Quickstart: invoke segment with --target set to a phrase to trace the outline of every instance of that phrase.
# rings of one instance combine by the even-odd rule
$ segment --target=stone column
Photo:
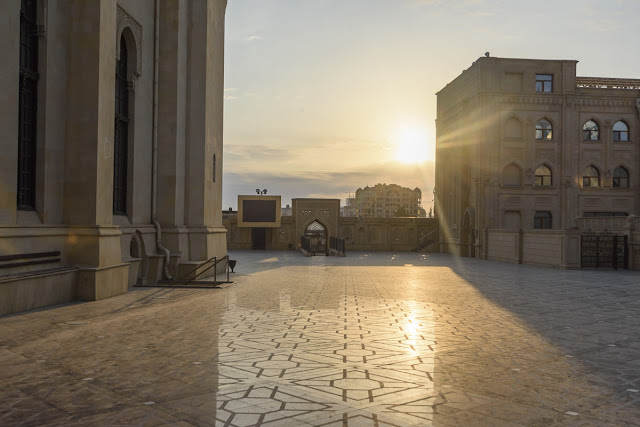
[[[194,0],[190,2],[187,67],[186,157],[185,186],[185,221],[189,231],[189,259],[193,261],[203,261],[215,255],[220,256],[226,255],[226,230],[222,227],[221,196],[223,93],[224,87],[224,21],[226,0]],[[214,170],[214,154],[216,159],[216,170]]]
[[[178,0],[159,1],[159,18],[158,99],[158,160],[156,197],[157,217],[163,229],[163,244],[174,253],[188,253],[188,241],[184,215],[185,199],[185,153],[186,109],[187,49],[188,3]]]
[[[113,199],[113,150],[115,102],[115,52],[116,4],[114,0],[89,1],[81,0],[69,0],[68,77],[68,96],[67,137],[65,145],[64,201],[63,214],[65,223],[70,227],[65,249],[71,263],[81,267],[78,286],[79,297],[88,300],[100,299],[126,292],[127,287],[128,265],[122,265],[119,228],[112,225]]]

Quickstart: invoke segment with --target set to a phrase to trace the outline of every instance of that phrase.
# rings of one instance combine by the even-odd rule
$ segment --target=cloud
[[[251,42],[261,40],[263,39],[263,37],[256,35],[253,35],[246,37],[245,40]]]

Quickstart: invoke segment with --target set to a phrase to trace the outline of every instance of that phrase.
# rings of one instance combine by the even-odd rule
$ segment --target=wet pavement
[[[238,259],[232,285],[224,289],[186,289],[142,288],[108,300],[67,305],[0,318],[0,425],[128,425],[311,426],[640,425],[640,273],[620,271],[569,271],[451,257],[447,255],[406,253],[349,253],[347,258],[323,257],[306,258],[295,252],[231,251],[232,258]]]

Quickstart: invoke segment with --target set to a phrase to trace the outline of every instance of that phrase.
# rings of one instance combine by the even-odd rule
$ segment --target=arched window
[[[536,125],[536,140],[552,140],[552,126],[550,122],[545,119],[541,119]]]
[[[534,229],[552,229],[552,220],[551,213],[547,211],[536,211],[534,217]]]
[[[600,178],[598,169],[593,166],[588,166],[585,170],[583,174],[583,188],[594,187],[600,187]]]
[[[614,124],[613,129],[613,140],[617,142],[626,141],[630,140],[629,139],[629,135],[628,126],[623,121],[619,121]]]
[[[19,119],[17,177],[17,208],[21,210],[30,210],[35,209],[35,199],[36,149],[37,90],[38,80],[38,46],[36,0],[22,0],[21,4],[20,19],[19,101]]]
[[[536,169],[535,174],[535,186],[552,186],[552,177],[550,169],[546,165],[541,165]]]
[[[621,166],[614,169],[613,180],[613,188],[629,188],[629,175],[628,170]]]
[[[599,141],[599,128],[596,122],[592,120],[588,120],[583,126],[583,141]]]
[[[127,211],[127,183],[128,149],[129,109],[128,79],[127,81],[128,63],[128,56],[127,47],[124,35],[120,37],[120,58],[116,61],[115,111],[114,156],[113,195],[113,214],[126,215]]]
[[[505,125],[505,137],[512,139],[522,139],[522,126],[521,121],[514,117],[510,117],[512,118],[508,119]]]
[[[514,164],[511,164],[504,168],[503,173],[503,185],[508,186],[522,186],[522,173],[520,167]]]

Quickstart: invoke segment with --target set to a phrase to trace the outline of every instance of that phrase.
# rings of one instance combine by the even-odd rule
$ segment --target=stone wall
[[[337,222],[338,236],[345,238],[347,243],[347,252],[352,251],[410,251],[415,249],[427,239],[437,239],[436,220],[432,218],[368,218],[360,219],[353,217],[339,217]],[[297,249],[299,244],[301,235],[296,229],[304,230],[300,227],[297,227],[295,217],[283,215],[280,229],[267,229],[267,235],[266,250],[288,250]],[[232,249],[252,249],[252,244],[251,228],[242,228],[237,226],[237,214],[223,216],[223,224],[227,231],[227,248]],[[436,240],[432,245],[422,248],[423,251],[437,251],[439,246]],[[427,235],[424,241],[419,240]]]

